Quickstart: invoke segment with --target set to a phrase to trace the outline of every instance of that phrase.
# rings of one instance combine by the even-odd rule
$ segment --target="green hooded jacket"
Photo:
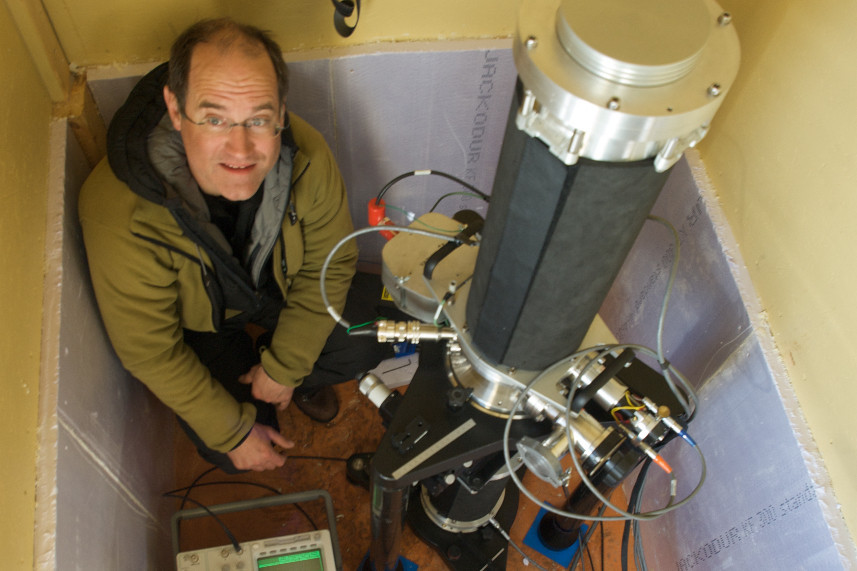
[[[183,341],[183,328],[206,332],[219,330],[224,320],[243,314],[274,328],[272,344],[262,355],[262,366],[274,381],[294,387],[309,374],[335,324],[327,312],[320,294],[320,271],[331,248],[352,230],[345,188],[332,154],[321,135],[300,118],[290,113],[290,127],[284,131],[280,160],[265,179],[265,190],[251,235],[253,257],[243,263],[232,256],[228,242],[209,218],[208,209],[188,169],[181,138],[168,121],[162,93],[167,71],[164,63],[141,80],[111,123],[108,135],[108,158],[97,165],[80,192],[79,213],[91,276],[100,312],[113,346],[125,368],[190,425],[209,447],[225,453],[239,444],[255,423],[255,406],[236,402]],[[357,251],[353,241],[338,250],[327,271],[325,287],[331,305],[341,313],[356,263]],[[285,301],[267,298],[255,288],[264,264],[269,264]]]

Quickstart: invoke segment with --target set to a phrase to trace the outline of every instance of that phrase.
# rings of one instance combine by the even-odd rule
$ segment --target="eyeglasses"
[[[233,127],[238,126],[244,127],[252,136],[266,137],[276,137],[283,131],[285,127],[274,122],[273,120],[265,118],[253,118],[240,122],[231,122],[222,117],[216,116],[207,116],[201,121],[194,121],[182,111],[181,115],[191,123],[201,127],[206,131],[214,135],[224,135],[229,133]]]

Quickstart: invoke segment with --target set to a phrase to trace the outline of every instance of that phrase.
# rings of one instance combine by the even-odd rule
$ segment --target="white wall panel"
[[[750,332],[749,319],[716,230],[708,213],[708,206],[699,191],[688,162],[683,160],[676,164],[651,213],[670,222],[678,232],[681,243],[678,269],[665,321],[663,340],[666,355],[697,387],[718,369],[720,365]],[[645,345],[654,349],[657,345],[657,325],[676,249],[672,232],[659,223],[649,220],[644,226],[605,301],[601,314],[620,341]]]
[[[689,431],[705,455],[708,467],[707,480],[698,496],[690,504],[660,519],[641,525],[649,568],[686,570],[745,569],[838,569],[842,566],[836,546],[824,518],[818,496],[826,494],[820,482],[814,482],[774,384],[768,364],[756,334],[748,336],[729,357],[720,370],[700,391],[701,408]],[[688,494],[699,475],[699,460],[689,446],[674,441],[665,454],[671,465],[679,467],[679,497]],[[652,470],[651,489],[664,489],[668,485],[660,470]],[[655,494],[645,505],[646,510],[656,508],[663,499]]]
[[[640,524],[648,565],[654,569],[839,569],[847,559],[854,560],[854,546],[836,539],[846,535],[821,460],[786,379],[762,317],[753,289],[696,151],[689,151],[674,168],[652,212],[672,222],[681,236],[681,254],[678,272],[666,319],[663,338],[666,358],[681,370],[698,389],[700,407],[688,430],[705,455],[708,469],[707,481],[692,502],[661,518]],[[621,342],[635,342],[655,348],[657,325],[674,251],[672,236],[663,226],[647,221],[600,312]],[[700,476],[700,462],[695,452],[677,438],[663,453],[677,474],[679,499],[689,494]],[[651,469],[644,510],[665,506],[668,481],[660,469]]]
[[[68,569],[120,569],[132,561],[135,568],[165,568],[169,559],[168,504],[159,494],[173,487],[174,420],[171,413],[123,370],[109,344],[97,310],[89,279],[77,216],[77,196],[89,170],[74,138],[66,136],[65,188],[53,198],[62,201],[62,237],[54,246],[62,253],[54,259],[61,262],[60,281],[56,284],[60,301],[58,337],[45,342],[55,343],[58,356],[58,372],[55,407],[50,413],[55,419],[57,434],[55,456],[43,460],[55,463],[55,499],[53,511],[42,516],[52,518],[56,536],[53,553],[41,553],[38,560],[45,568]]]
[[[466,51],[369,54],[333,60],[334,95],[336,118],[336,154],[349,189],[352,215],[356,228],[367,225],[366,205],[391,180],[404,172],[427,169],[440,170],[462,179],[486,193],[490,193],[516,76],[510,50],[494,47]],[[393,186],[383,198],[388,203],[387,215],[398,224],[410,223],[407,215],[392,208],[397,207],[419,215],[428,210],[440,196],[450,192],[467,191],[461,186],[437,175],[407,178]],[[469,208],[484,215],[488,208],[482,200],[453,195],[438,207],[439,212],[451,214],[462,208]],[[378,235],[360,237],[361,261],[378,263],[383,240]]]

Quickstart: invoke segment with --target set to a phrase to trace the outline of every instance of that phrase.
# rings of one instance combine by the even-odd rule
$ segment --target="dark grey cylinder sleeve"
[[[408,487],[390,486],[374,469],[371,478],[371,522],[372,542],[368,556],[360,571],[398,571],[404,568],[401,560],[401,542],[408,504]]]
[[[569,167],[553,155],[544,144],[517,129],[514,119],[518,103],[514,99],[496,176],[466,312],[467,322],[473,343],[485,356],[499,364],[531,370],[542,369],[577,350],[664,184],[669,172],[657,173],[651,160],[622,163],[581,160]]]

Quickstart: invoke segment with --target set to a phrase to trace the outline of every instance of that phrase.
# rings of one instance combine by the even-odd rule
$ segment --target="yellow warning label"
[[[394,301],[392,297],[385,286],[384,286],[382,290],[381,299],[385,301],[390,301],[390,302]]]

